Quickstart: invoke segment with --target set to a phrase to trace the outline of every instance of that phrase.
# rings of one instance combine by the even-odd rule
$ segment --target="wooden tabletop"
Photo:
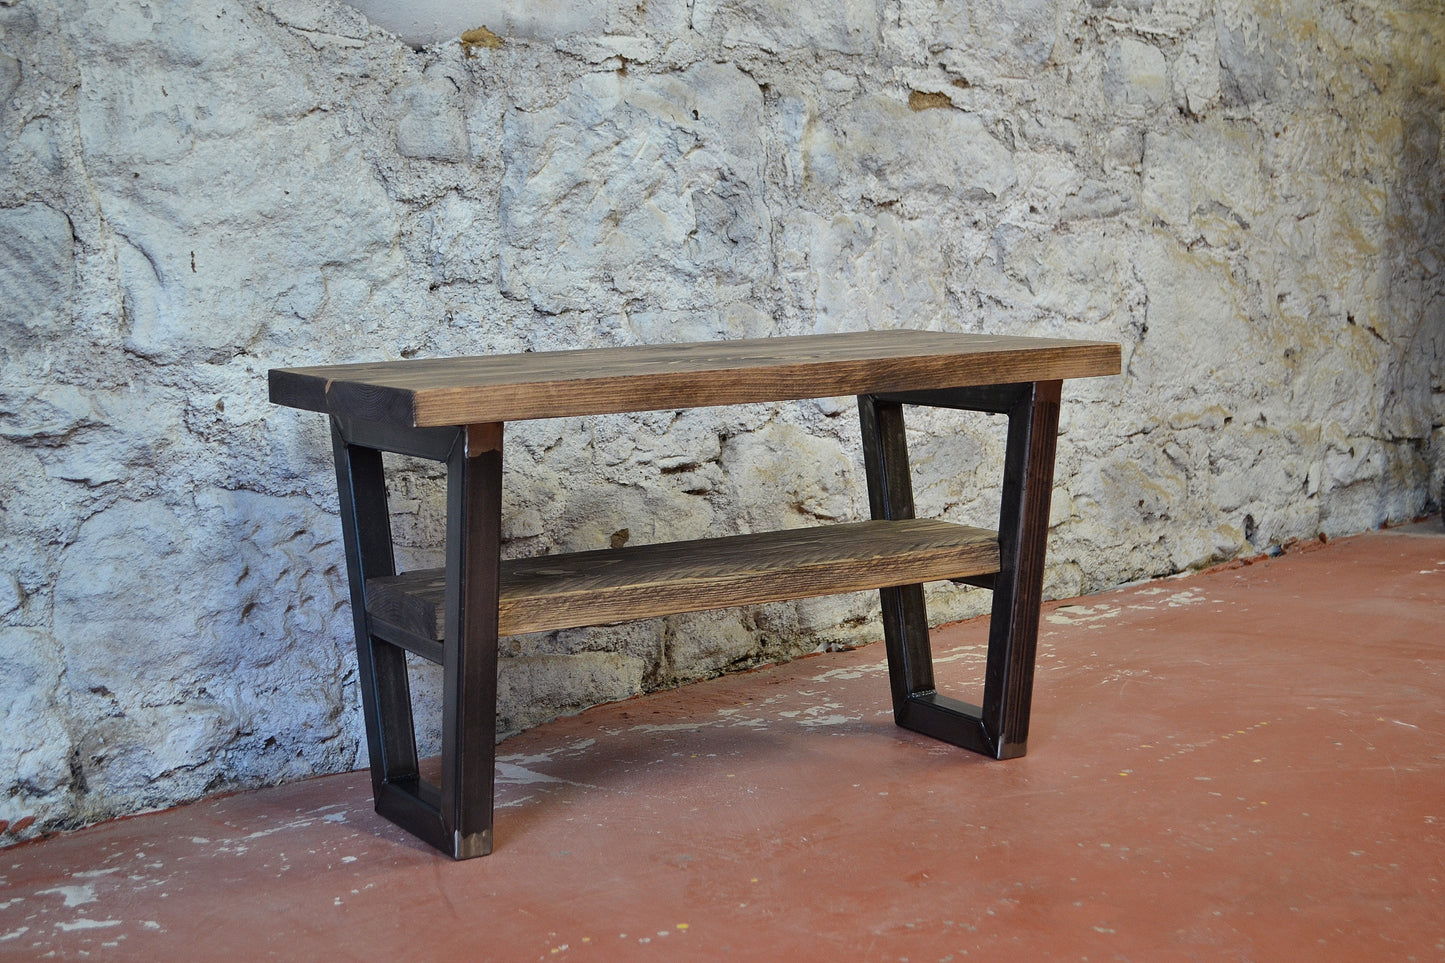
[[[1118,374],[1122,355],[1116,343],[900,330],[882,331],[452,358],[420,359],[269,370],[270,401],[278,404],[405,427],[435,427],[531,419],[1065,379]]]

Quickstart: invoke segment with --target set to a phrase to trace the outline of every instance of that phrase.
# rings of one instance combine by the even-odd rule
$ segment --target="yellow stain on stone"
[[[500,48],[504,42],[501,37],[483,25],[479,27],[463,32],[460,37],[460,42],[465,52],[468,57],[475,57],[477,48],[493,49]]]
[[[914,90],[909,93],[909,105],[915,112],[929,109],[952,107],[952,102],[947,94],[939,92],[926,92]]]

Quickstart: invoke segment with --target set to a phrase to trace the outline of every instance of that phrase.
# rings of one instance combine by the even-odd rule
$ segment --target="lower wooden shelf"
[[[1000,569],[998,538],[990,531],[931,519],[880,520],[503,561],[500,575],[499,634],[508,635],[612,623],[679,613],[993,574]],[[428,656],[440,655],[435,642],[444,638],[445,571],[436,568],[367,580],[367,607],[377,635],[411,637]]]

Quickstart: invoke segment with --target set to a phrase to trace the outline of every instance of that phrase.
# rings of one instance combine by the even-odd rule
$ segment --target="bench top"
[[[1116,343],[904,330],[891,330],[709,342],[664,344],[453,358],[416,359],[269,370],[270,400],[276,404],[403,427],[437,427],[531,419],[1065,379],[1118,374],[1122,353]]]

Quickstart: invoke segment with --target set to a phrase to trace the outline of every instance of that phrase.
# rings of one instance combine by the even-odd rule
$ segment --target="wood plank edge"
[[[620,552],[635,556],[655,546],[558,554],[503,561],[499,613],[503,635],[618,623],[627,620],[876,589],[894,585],[992,576],[1000,567],[997,537],[992,531],[938,520],[874,521],[817,528],[756,533],[765,536],[838,533],[839,541],[847,541],[840,528],[858,530],[879,525],[898,528],[939,527],[952,530],[954,541],[873,555],[850,553],[787,563],[775,569],[726,569],[681,578],[670,570],[620,585],[576,585],[576,578],[586,578],[586,571],[554,577],[530,575],[533,591],[507,579],[516,566],[538,562],[566,567],[587,556],[615,557]],[[369,612],[373,619],[395,626],[416,637],[443,637],[443,604],[439,598],[445,578],[443,569],[428,569],[368,580]],[[757,535],[738,535],[697,541],[701,542],[748,541]],[[638,608],[638,615],[619,614],[629,608]],[[663,606],[656,605],[659,596],[671,600]],[[682,603],[688,595],[704,600]]]
[[[326,404],[325,381],[314,376],[305,375],[289,369],[270,369],[267,374],[268,382],[268,398],[271,403],[288,407],[325,413],[327,409]]]
[[[1005,375],[994,375],[989,354],[963,354],[846,361],[811,361],[765,368],[735,367],[568,379],[565,392],[550,390],[539,401],[537,385],[528,383],[490,386],[482,393],[469,386],[423,389],[385,389],[405,398],[411,427],[438,427],[484,421],[507,421],[590,416],[640,411],[729,406],[737,404],[786,402],[822,397],[847,397],[864,394],[1113,376],[1122,370],[1121,346],[1100,341],[1072,349],[1066,362],[1047,357],[1054,349],[1027,349],[1012,355]],[[874,381],[854,372],[890,363],[911,364],[917,369]],[[951,366],[960,377],[939,381],[936,367]],[[754,374],[772,385],[766,392],[747,381]],[[642,394],[653,400],[646,403],[619,400]],[[698,384],[710,374],[715,382]]]
[[[896,585],[932,582],[996,572],[1000,566],[996,545],[991,553],[981,552],[985,557],[965,561],[954,557],[932,560],[934,564],[921,568],[916,560],[886,567],[894,573],[885,577],[820,578],[819,584],[806,588],[807,575],[828,576],[837,564],[794,568],[784,575],[772,572],[747,576],[657,581],[604,590],[582,590],[508,597],[504,594],[499,603],[499,634],[508,635],[615,624],[642,619],[718,609],[744,607],[841,594],[872,591]],[[786,590],[776,588],[781,584],[789,586]]]
[[[471,423],[479,419],[459,420],[446,420],[423,424],[418,417],[416,391],[357,381],[334,380],[326,384],[324,409],[337,416],[353,418],[401,428],[436,427],[451,427]],[[500,419],[480,419],[490,421]]]

